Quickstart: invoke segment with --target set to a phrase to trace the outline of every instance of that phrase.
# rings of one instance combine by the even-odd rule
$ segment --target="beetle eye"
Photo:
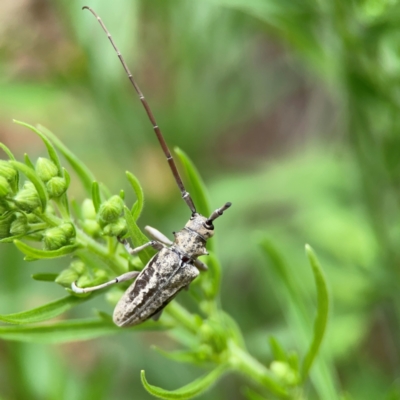
[[[211,220],[208,219],[208,221],[207,219],[203,225],[207,230],[214,230],[214,226]]]

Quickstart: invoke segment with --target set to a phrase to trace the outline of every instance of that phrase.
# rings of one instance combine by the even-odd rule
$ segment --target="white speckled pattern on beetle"
[[[206,254],[206,240],[214,235],[214,231],[205,227],[206,218],[198,214],[186,223],[184,230],[175,233],[175,240],[172,246],[164,248],[152,258],[137,278],[120,299],[114,311],[113,320],[117,326],[132,326],[142,322],[161,311],[175,296],[178,292],[189,285],[199,274],[198,269],[192,263],[198,256]]]

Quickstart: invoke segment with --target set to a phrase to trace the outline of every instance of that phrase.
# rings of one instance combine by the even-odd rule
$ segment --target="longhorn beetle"
[[[167,144],[148,104],[133,77],[124,59],[115,44],[113,38],[100,18],[90,7],[84,5],[83,9],[87,9],[94,15],[107,35],[141,102],[144,107],[167,160],[175,180],[181,192],[182,197],[191,211],[191,217],[183,229],[178,232],[174,233],[175,238],[173,242],[156,229],[149,227],[144,228],[152,240],[141,246],[132,248],[126,239],[118,239],[124,246],[129,253],[133,255],[150,246],[158,251],[147,264],[141,272],[133,271],[128,272],[110,281],[94,287],[78,288],[74,282],[71,289],[77,293],[85,293],[104,288],[116,283],[136,278],[132,285],[128,288],[115,307],[113,318],[115,324],[121,327],[136,325],[150,318],[157,320],[160,316],[164,308],[177,294],[181,290],[188,287],[193,280],[199,275],[199,270],[207,270],[207,266],[196,258],[202,255],[207,255],[206,242],[214,233],[213,221],[223,214],[223,212],[231,206],[230,202],[217,209],[207,218],[197,212],[193,200],[185,188]]]

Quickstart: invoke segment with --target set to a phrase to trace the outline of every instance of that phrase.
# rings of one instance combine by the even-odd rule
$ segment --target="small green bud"
[[[71,268],[67,268],[60,272],[60,273],[55,280],[56,283],[62,286],[70,288],[72,283],[76,281],[79,277],[79,275],[76,271]]]
[[[43,238],[44,246],[46,250],[55,250],[69,244],[71,239],[75,236],[75,231],[73,225],[69,223],[66,223],[60,226],[48,229],[44,232]]]
[[[107,272],[103,269],[95,269],[94,272],[94,276],[96,281],[106,281],[108,280],[108,276]]]
[[[71,263],[69,268],[73,269],[75,271],[80,275],[81,275],[86,272],[87,269],[85,263],[80,260],[76,260]]]
[[[8,161],[0,160],[0,176],[4,177],[10,184],[13,190],[17,191],[17,182],[18,172]]]
[[[210,357],[211,359],[213,355],[213,351],[212,347],[204,343],[201,343],[197,350],[197,356],[201,361],[210,360]]]
[[[273,374],[279,379],[283,382],[288,385],[293,385],[297,384],[299,379],[298,375],[287,363],[279,361],[273,361],[270,366],[270,368]]]
[[[84,200],[82,204],[81,211],[83,219],[90,219],[95,220],[96,218],[96,212],[92,200],[87,198],[87,199]]]
[[[103,234],[106,236],[122,236],[126,234],[127,230],[127,224],[125,219],[123,218],[119,218],[116,222],[106,225],[103,229]]]
[[[4,198],[10,194],[12,193],[11,187],[8,181],[4,176],[0,176],[0,198]]]
[[[99,217],[102,222],[109,223],[114,222],[118,219],[121,214],[123,210],[124,203],[120,196],[115,195],[108,200],[101,204],[99,212]]]
[[[89,275],[85,274],[85,275],[80,276],[78,280],[77,281],[77,286],[82,288],[90,286],[92,286],[93,282],[93,279],[90,278]]]
[[[211,326],[205,321],[204,322],[200,328],[199,333],[200,333],[201,341],[205,343],[207,343],[211,341],[213,336],[213,330]]]
[[[95,220],[88,219],[84,221],[83,220],[82,226],[83,230],[89,235],[93,237],[99,236],[101,232],[101,229],[99,223]]]
[[[50,160],[46,158],[39,157],[36,163],[35,169],[37,174],[43,182],[47,182],[52,178],[58,176],[58,169],[56,165]]]
[[[17,216],[17,217],[11,224],[10,229],[10,233],[12,236],[25,234],[29,231],[29,227],[27,217],[23,214],[21,214]]]
[[[67,189],[67,185],[65,179],[61,177],[52,177],[46,184],[47,191],[49,195],[50,198],[57,198],[64,194]]]
[[[26,181],[23,186],[23,187],[17,194],[14,199],[17,204],[22,210],[27,212],[31,212],[41,205],[40,200],[38,194],[34,185],[30,181]]]
[[[34,214],[29,213],[29,214],[25,215],[27,216],[28,223],[29,223],[33,224],[42,222],[40,218]],[[46,213],[48,212],[46,208]]]
[[[62,286],[70,288],[72,283],[78,280],[80,276],[87,272],[87,269],[85,264],[80,260],[74,260],[67,269],[63,270],[58,276],[55,281],[57,283],[61,285]]]
[[[75,236],[75,229],[73,224],[71,223],[65,223],[61,225],[60,228],[65,234],[68,238],[71,238]]]
[[[6,238],[10,236],[10,231],[11,225],[13,221],[15,218],[15,214],[13,213],[7,213],[9,214],[5,214],[0,217],[0,239]]]

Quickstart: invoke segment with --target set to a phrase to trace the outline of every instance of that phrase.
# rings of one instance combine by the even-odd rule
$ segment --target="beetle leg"
[[[162,308],[161,310],[160,310],[154,314],[153,315],[151,318],[155,321],[158,321],[162,314],[163,310]]]
[[[137,271],[130,271],[128,272],[123,274],[112,280],[96,286],[84,288],[79,288],[78,285],[77,287],[75,282],[72,283],[71,288],[75,293],[85,293],[94,291],[105,288],[112,285],[113,284],[136,278],[139,273],[141,272]]]
[[[168,246],[172,245],[173,243],[171,240],[162,233],[156,229],[152,227],[148,226],[147,225],[144,229],[148,234],[151,238]]]
[[[124,239],[117,238],[120,243],[123,244],[127,252],[132,255],[136,254],[141,251],[148,247],[152,247],[156,250],[161,250],[164,246],[163,244],[155,240],[150,241],[146,243],[141,246],[134,248],[129,244],[128,240]]]
[[[197,258],[194,262],[194,266],[200,270],[205,271],[209,270],[208,269],[207,265],[198,259]]]

